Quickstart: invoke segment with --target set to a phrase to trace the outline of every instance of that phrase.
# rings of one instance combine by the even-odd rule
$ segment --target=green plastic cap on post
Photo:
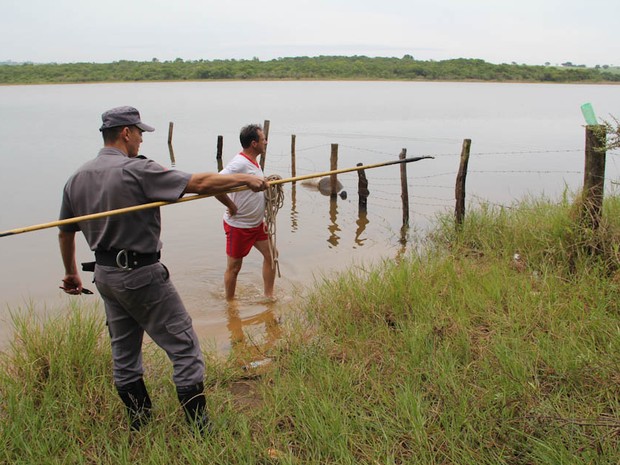
[[[583,103],[585,104],[581,105],[581,110],[587,125],[597,125],[598,123],[592,106],[591,103]]]

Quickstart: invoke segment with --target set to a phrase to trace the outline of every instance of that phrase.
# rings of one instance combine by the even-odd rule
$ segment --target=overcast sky
[[[344,55],[386,56],[401,57],[406,54],[422,60],[442,60],[452,58],[477,58],[494,63],[558,64],[568,61],[589,66],[608,64],[620,65],[620,0],[266,0],[258,1],[236,0],[2,0],[0,20],[0,61],[67,62],[109,62],[121,60],[147,60],[247,59],[257,57],[261,60],[294,56]]]

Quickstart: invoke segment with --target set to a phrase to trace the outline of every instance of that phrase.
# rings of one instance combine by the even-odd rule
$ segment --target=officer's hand
[[[62,281],[64,285],[59,288],[63,289],[65,293],[73,295],[77,295],[81,294],[83,289],[81,280],[80,276],[76,274],[77,275],[66,275]]]

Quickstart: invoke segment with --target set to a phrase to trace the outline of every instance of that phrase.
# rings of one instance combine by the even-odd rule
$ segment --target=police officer
[[[169,277],[168,269],[159,261],[162,244],[160,240],[161,221],[159,207],[130,213],[60,226],[59,241],[64,268],[63,289],[69,294],[80,294],[83,288],[75,257],[75,233],[81,230],[95,256],[94,281],[104,302],[112,350],[114,382],[118,393],[128,410],[131,430],[139,430],[150,418],[152,403],[143,379],[142,346],[144,331],[166,352],[173,365],[173,380],[188,423],[202,431],[208,428],[209,420],[206,412],[203,381],[205,368],[201,349],[189,315]],[[244,185],[254,191],[263,191],[267,185],[263,178],[245,174],[221,175],[214,173],[192,174],[176,170],[168,170],[153,161],[137,156],[144,132],[153,132],[154,128],[142,122],[138,109],[122,106],[103,112],[101,128],[104,145],[96,157],[83,165],[68,180],[64,189],[59,219],[64,219],[156,201],[175,201],[186,193],[213,194]]]

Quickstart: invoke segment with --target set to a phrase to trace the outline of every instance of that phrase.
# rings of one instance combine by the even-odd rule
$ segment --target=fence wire
[[[505,209],[515,208],[511,200],[504,202],[485,192],[496,184],[507,192],[499,197],[514,196],[514,203],[519,201],[519,191],[525,188],[520,184],[529,176],[535,179],[532,183],[542,185],[537,178],[548,176],[557,184],[556,189],[568,190],[575,181],[575,176],[583,176],[583,170],[570,169],[581,161],[571,155],[584,154],[584,148],[564,148],[550,149],[530,148],[522,150],[500,150],[470,151],[469,158],[470,169],[477,159],[485,159],[484,164],[495,163],[521,163],[528,157],[535,156],[543,165],[538,169],[521,169],[509,166],[504,169],[478,167],[467,170],[467,175],[473,175],[467,181],[467,203],[471,205],[480,204]],[[406,185],[409,191],[409,205],[412,214],[431,219],[434,215],[454,209],[456,200],[455,195],[446,196],[441,194],[455,191],[461,153],[460,141],[455,139],[440,139],[398,138],[387,136],[322,134],[327,137],[342,136],[365,140],[372,139],[412,141],[430,143],[452,143],[459,148],[452,151],[441,151],[407,150],[407,156],[430,156],[442,162],[437,165],[425,162],[422,169],[417,166],[407,173]],[[378,218],[387,222],[387,217],[403,209],[400,175],[398,170],[367,170],[366,175],[369,193],[367,200],[368,209]],[[295,174],[299,176],[329,170],[332,143],[304,146],[300,144],[300,137],[297,133],[295,148]],[[372,154],[373,163],[396,160],[401,150],[390,151],[356,145],[338,143],[338,154],[340,159],[352,160],[356,154]],[[267,160],[274,169],[284,173],[291,173],[292,165],[291,154],[284,151],[276,154],[271,153]],[[348,202],[355,202],[357,193],[357,177],[355,173],[346,173],[338,176],[348,193]],[[605,176],[606,184],[614,188],[620,184],[620,177],[615,174],[618,170],[615,155],[620,154],[620,149],[607,152],[612,174]],[[562,156],[562,164],[567,169],[557,169],[545,166],[553,162],[553,157]],[[454,160],[454,169],[446,170],[446,161]],[[361,155],[358,162],[365,164]],[[380,212],[392,212],[387,216]],[[319,180],[310,180],[311,184]],[[517,194],[508,191],[513,189]]]

